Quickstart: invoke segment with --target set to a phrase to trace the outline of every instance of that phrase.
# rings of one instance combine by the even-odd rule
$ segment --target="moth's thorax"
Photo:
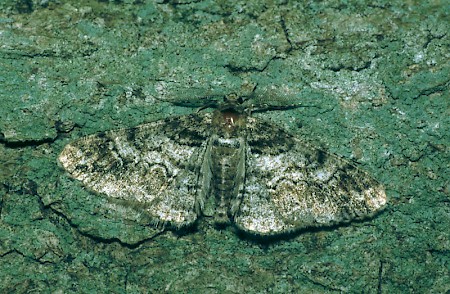
[[[226,136],[233,137],[242,136],[242,133],[245,129],[247,116],[232,109],[231,109],[220,111],[214,111],[212,123],[217,133],[220,137],[221,135]]]

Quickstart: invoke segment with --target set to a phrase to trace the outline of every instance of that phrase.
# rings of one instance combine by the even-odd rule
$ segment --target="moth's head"
[[[220,112],[231,112],[239,114],[244,114],[247,107],[244,105],[248,98],[239,95],[235,93],[230,93],[232,94],[225,95],[221,103],[219,103],[218,107],[217,107]]]

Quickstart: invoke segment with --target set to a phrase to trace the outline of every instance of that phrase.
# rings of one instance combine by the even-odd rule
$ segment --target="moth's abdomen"
[[[230,202],[237,197],[236,190],[237,181],[239,173],[242,150],[242,139],[238,138],[217,138],[212,142],[211,157],[212,166],[211,167],[212,175],[213,193],[212,197],[215,197],[216,209],[214,216],[216,223],[222,224],[229,222],[229,212]]]

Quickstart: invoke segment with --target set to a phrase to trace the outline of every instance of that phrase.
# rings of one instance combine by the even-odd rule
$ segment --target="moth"
[[[372,216],[386,205],[386,195],[383,186],[351,162],[322,150],[302,140],[270,122],[252,117],[249,110],[274,110],[269,107],[249,107],[236,95],[227,95],[224,103],[216,104],[213,112],[200,111],[190,115],[169,118],[140,125],[133,128],[108,131],[88,136],[66,145],[59,156],[59,162],[70,175],[95,192],[130,203],[149,214],[154,223],[178,229],[193,225],[200,215],[212,217],[216,225],[234,224],[237,228],[247,233],[263,236],[284,234],[311,227],[330,226]]]

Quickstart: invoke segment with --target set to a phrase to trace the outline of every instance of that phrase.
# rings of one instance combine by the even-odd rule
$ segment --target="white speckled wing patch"
[[[67,145],[59,156],[59,161],[69,174],[92,190],[112,198],[124,200],[147,212],[155,222],[178,228],[190,225],[201,215],[212,216],[217,224],[234,223],[240,230],[257,235],[274,235],[292,232],[306,227],[329,226],[371,216],[383,208],[386,202],[386,196],[382,185],[352,163],[308,144],[271,123],[248,116],[237,107],[229,106],[216,110],[212,113],[200,113],[153,122],[128,129],[115,130],[84,137]]]

